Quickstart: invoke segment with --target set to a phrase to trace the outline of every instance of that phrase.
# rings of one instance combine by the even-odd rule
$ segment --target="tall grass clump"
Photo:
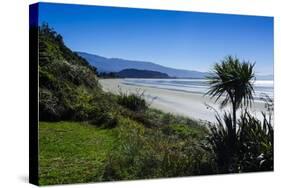
[[[117,100],[117,103],[123,106],[132,111],[137,112],[142,112],[148,109],[148,105],[146,102],[144,98],[144,91],[142,92],[141,93],[138,89],[136,93],[131,93],[129,94],[120,90],[119,93]]]
[[[264,119],[260,120],[252,115],[246,110],[241,113],[240,117],[237,122],[238,131],[234,134],[233,124],[233,120],[230,114],[225,113],[222,119],[217,116],[217,123],[210,126],[210,132],[208,138],[209,143],[211,148],[214,152],[216,157],[216,161],[219,173],[245,172],[262,171],[268,171],[273,170],[273,135],[272,112],[268,111],[266,113],[262,113]]]

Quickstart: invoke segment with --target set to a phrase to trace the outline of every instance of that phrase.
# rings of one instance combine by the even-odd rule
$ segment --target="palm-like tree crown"
[[[251,105],[253,98],[253,91],[254,93],[253,84],[254,78],[255,78],[253,69],[255,64],[248,63],[243,61],[242,64],[239,59],[231,56],[227,56],[224,60],[222,60],[220,64],[216,63],[214,66],[214,69],[212,75],[208,77],[208,81],[210,85],[210,89],[207,93],[213,98],[216,98],[216,102],[223,94],[225,97],[221,103],[221,107],[225,106],[228,103],[232,103],[235,110],[242,105],[246,106]]]

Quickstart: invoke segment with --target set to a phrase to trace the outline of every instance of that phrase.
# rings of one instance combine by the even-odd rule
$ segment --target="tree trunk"
[[[234,136],[236,136],[236,103],[234,100],[233,107],[233,124]]]
[[[236,136],[236,99],[235,95],[233,96],[234,95],[230,95],[230,97],[232,104],[233,118],[233,127],[234,135],[232,136]]]

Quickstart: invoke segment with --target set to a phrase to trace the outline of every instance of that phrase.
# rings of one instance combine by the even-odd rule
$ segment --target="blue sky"
[[[227,55],[234,55],[243,60],[248,60],[256,63],[256,74],[273,74],[273,18],[271,17],[233,15],[187,12],[121,8],[90,6],[60,4],[40,3],[39,10],[39,23],[46,22],[63,36],[66,45],[75,51],[81,51],[95,54],[107,57],[114,57],[133,60],[149,61],[166,66],[176,68],[203,71],[209,71],[213,64],[219,61]]]

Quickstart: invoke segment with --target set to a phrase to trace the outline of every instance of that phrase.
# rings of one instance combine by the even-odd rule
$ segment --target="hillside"
[[[40,102],[39,100],[40,120],[44,120],[51,121],[67,119],[76,119],[83,118],[87,107],[83,104],[83,100],[91,100],[90,93],[97,93],[101,91],[98,85],[98,81],[96,75],[96,70],[94,66],[89,65],[87,61],[73,52],[65,46],[61,35],[58,34],[46,25],[42,25],[39,29],[39,94]]]
[[[121,71],[125,69],[136,69],[145,70],[156,71],[167,74],[171,77],[190,78],[204,78],[208,73],[196,71],[186,70],[176,69],[159,65],[151,62],[138,61],[128,60],[116,58],[108,58],[83,52],[77,52],[78,54],[84,58],[92,65],[96,67],[98,72],[117,72]]]
[[[125,69],[115,74],[121,78],[170,78],[168,74],[163,73],[156,71],[143,70],[135,69]]]

